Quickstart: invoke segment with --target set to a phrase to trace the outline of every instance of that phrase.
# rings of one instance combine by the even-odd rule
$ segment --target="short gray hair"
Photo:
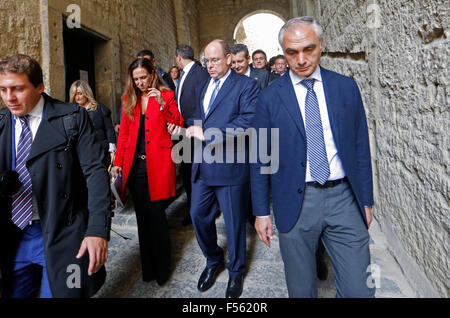
[[[319,39],[323,39],[323,29],[319,22],[311,17],[307,16],[303,16],[301,17],[297,17],[290,20],[284,24],[279,33],[279,43],[281,47],[282,45],[283,39],[286,32],[286,31],[292,27],[299,25],[312,25],[313,28],[319,38]]]

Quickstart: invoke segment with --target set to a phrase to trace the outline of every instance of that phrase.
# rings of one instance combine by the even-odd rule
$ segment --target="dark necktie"
[[[314,79],[307,79],[300,82],[307,90],[307,93],[305,101],[305,122],[307,142],[307,153],[310,166],[310,173],[313,179],[323,185],[327,180],[330,174],[330,169],[327,157],[323,129],[318,101],[317,97],[313,89],[315,81]]]
[[[30,128],[28,122],[29,116],[18,117],[22,126],[22,130],[17,147],[16,166],[16,170],[19,175],[19,179],[23,185],[21,192],[15,196],[12,206],[12,220],[14,224],[23,230],[32,218],[32,187],[31,178],[26,166],[26,162],[28,158],[32,142],[32,137]]]

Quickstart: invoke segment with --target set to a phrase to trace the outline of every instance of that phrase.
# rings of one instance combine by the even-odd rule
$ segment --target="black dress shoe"
[[[241,296],[243,289],[243,276],[241,275],[234,279],[229,279],[226,292],[226,298],[238,298]]]
[[[199,291],[203,292],[207,290],[213,286],[218,275],[224,268],[224,264],[223,263],[219,264],[220,265],[210,267],[206,267],[203,271],[199,279],[197,287]]]

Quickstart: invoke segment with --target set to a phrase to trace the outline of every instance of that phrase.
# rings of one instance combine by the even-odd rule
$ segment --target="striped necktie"
[[[205,113],[206,116],[209,112],[219,91],[220,79],[215,79],[214,82],[214,86],[215,84],[214,90],[211,97],[207,110]]]
[[[307,145],[307,153],[310,166],[310,173],[313,179],[323,185],[327,180],[330,174],[330,169],[328,161],[324,139],[324,135],[319,106],[317,96],[313,89],[315,79],[307,79],[300,82],[307,90],[305,102],[305,121]]]
[[[32,143],[32,137],[30,128],[28,124],[29,116],[27,115],[19,118],[22,126],[22,130],[17,147],[16,166],[16,170],[19,175],[19,180],[22,182],[23,186],[22,190],[14,198],[12,206],[12,220],[14,224],[23,230],[32,218],[32,184],[30,175],[26,167],[26,161],[27,161]]]

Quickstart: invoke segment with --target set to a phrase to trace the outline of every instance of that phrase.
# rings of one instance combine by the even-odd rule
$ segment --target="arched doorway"
[[[251,13],[242,18],[235,27],[233,38],[235,43],[241,43],[247,45],[250,55],[257,49],[262,49],[267,55],[267,60],[276,55],[283,54],[278,42],[278,34],[285,21],[280,15],[275,12],[264,10],[260,10]]]

